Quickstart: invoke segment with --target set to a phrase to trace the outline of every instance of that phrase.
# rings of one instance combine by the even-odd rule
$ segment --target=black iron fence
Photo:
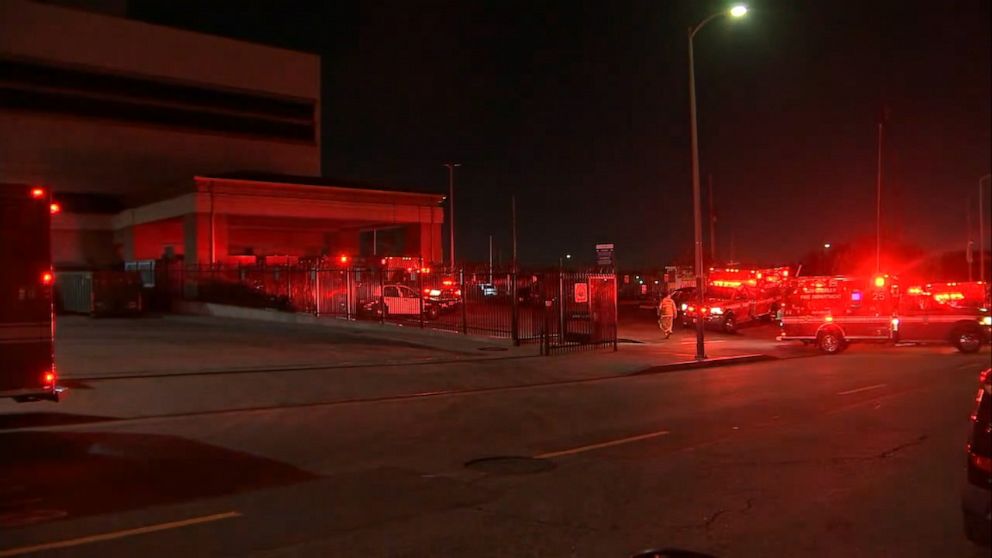
[[[420,269],[341,268],[314,265],[266,266],[173,266],[156,267],[158,289],[167,289],[169,296],[188,300],[307,313],[321,317],[371,321],[509,339],[515,342],[540,342],[544,353],[577,346],[616,344],[616,281],[613,275],[547,272],[534,273],[443,271]]]

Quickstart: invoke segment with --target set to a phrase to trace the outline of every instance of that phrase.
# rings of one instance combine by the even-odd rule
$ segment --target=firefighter
[[[659,318],[658,323],[660,328],[664,334],[666,339],[672,335],[674,319],[676,314],[676,305],[669,292],[661,300],[658,309]]]

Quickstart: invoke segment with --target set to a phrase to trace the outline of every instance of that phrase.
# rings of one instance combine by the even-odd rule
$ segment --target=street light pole
[[[693,39],[697,32],[713,19],[723,15],[730,15],[735,18],[744,16],[747,12],[747,7],[738,5],[733,7],[729,12],[721,11],[708,17],[695,26],[688,29],[689,84],[690,110],[691,160],[694,224],[694,252],[696,283],[698,302],[700,309],[705,303],[703,272],[703,256],[699,164],[697,130],[697,112],[694,67],[694,58]],[[705,360],[704,327],[701,311],[696,321],[696,360]]]
[[[453,272],[455,268],[455,230],[454,207],[454,181],[453,179],[455,167],[461,167],[460,163],[449,162],[442,165],[448,168],[449,182],[449,217],[450,221],[449,225],[450,259],[450,270]]]

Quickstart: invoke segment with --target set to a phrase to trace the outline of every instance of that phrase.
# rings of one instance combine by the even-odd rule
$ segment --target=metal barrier
[[[343,268],[318,265],[264,266],[177,266],[156,268],[159,287],[166,286],[170,295],[190,300],[309,313],[320,317],[370,321],[511,339],[516,343],[540,343],[545,354],[581,345],[616,344],[616,276],[573,273],[450,272],[419,269]]]

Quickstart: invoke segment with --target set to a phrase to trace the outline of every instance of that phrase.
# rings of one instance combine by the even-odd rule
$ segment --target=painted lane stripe
[[[666,435],[671,431],[663,430],[654,432],[635,436],[633,436],[614,440],[595,444],[587,445],[569,449],[545,453],[533,456],[538,459],[545,459],[570,455],[606,448],[658,437]]]
[[[239,517],[242,513],[235,511],[221,513],[165,523],[155,524],[137,528],[123,530],[54,542],[16,548],[0,550],[0,558],[3,558],[56,549],[65,548],[123,538],[195,525]]]
[[[867,391],[887,387],[887,384],[879,384],[839,392],[838,391],[837,395],[847,395]]]

